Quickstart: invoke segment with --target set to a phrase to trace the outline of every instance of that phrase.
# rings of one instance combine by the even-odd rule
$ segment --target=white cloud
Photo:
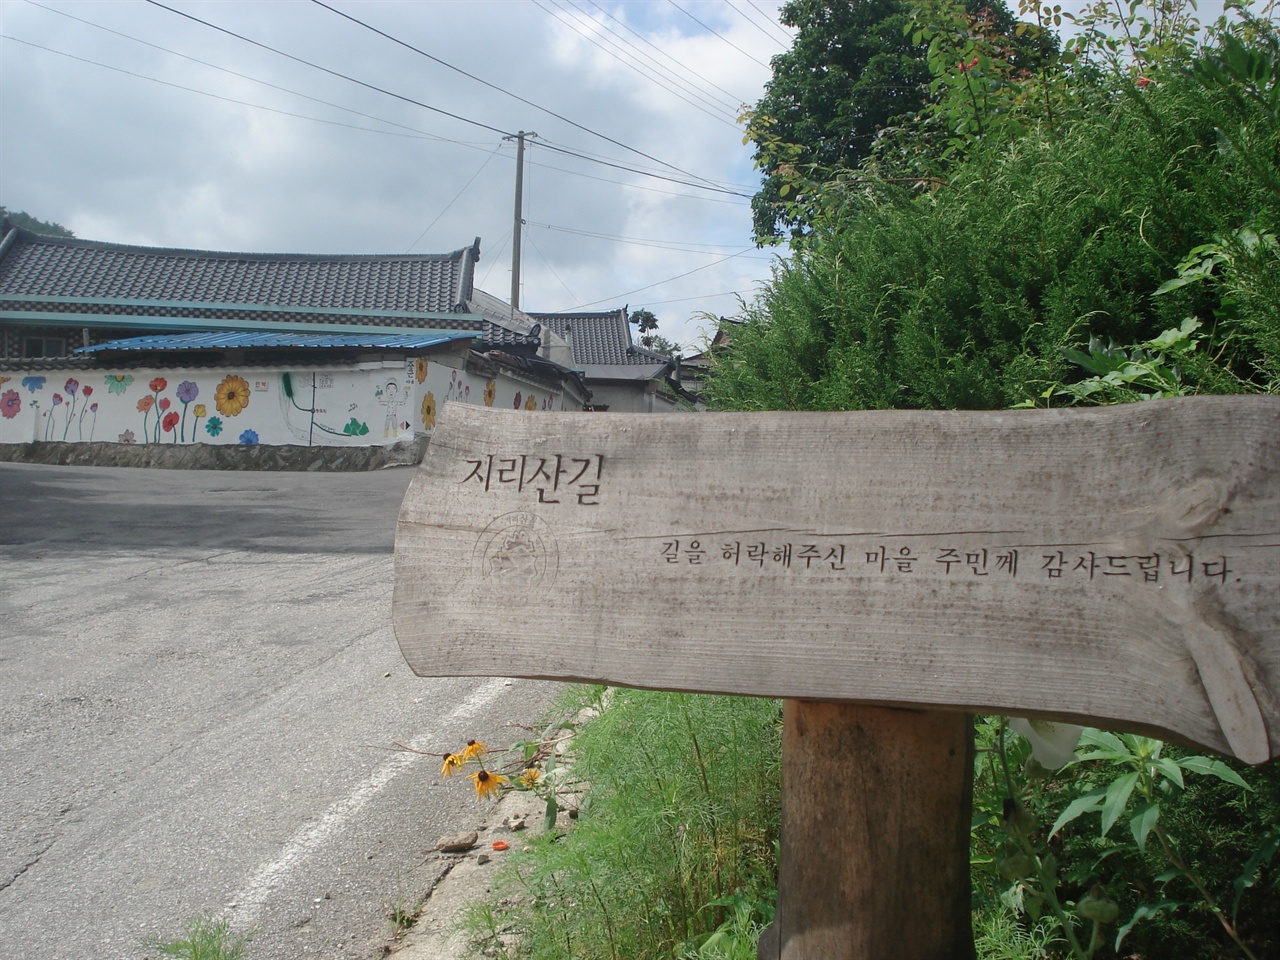
[[[448,252],[483,237],[478,277],[499,297],[509,293],[515,147],[499,135],[293,62],[144,2],[1,2],[0,75],[0,203],[63,224],[88,239],[178,247],[279,252],[385,253],[407,250],[437,216],[415,252]],[[688,251],[590,237],[529,225],[525,232],[522,306],[535,310],[651,304],[673,340],[696,336],[695,311],[732,312],[734,298],[705,296],[744,288],[768,274],[768,261],[737,259],[662,283],[751,244],[747,202],[556,154],[541,144],[548,141],[632,167],[661,169],[657,164],[437,64],[311,3],[171,2],[178,9],[341,73],[504,131],[538,131],[527,153],[525,219],[596,234],[691,246]],[[712,119],[604,52],[551,15],[570,18],[568,1],[508,2],[360,3],[335,0],[332,5],[508,91],[699,177],[745,185],[749,195],[756,181],[739,129]],[[663,74],[725,99],[708,81],[753,102],[769,72],[668,4],[617,2],[588,7],[597,30]],[[683,0],[684,8],[760,61],[781,50],[728,5]],[[366,114],[367,119],[143,45],[137,39]],[[619,20],[707,80],[690,77],[621,26]]]

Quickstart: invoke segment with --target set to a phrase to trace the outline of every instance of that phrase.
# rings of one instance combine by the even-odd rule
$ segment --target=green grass
[[[177,939],[165,941],[155,940],[147,945],[148,951],[155,951],[156,956],[183,960],[241,960],[254,933],[236,935],[232,933],[230,922],[202,916],[192,921],[185,934]]]
[[[775,846],[780,808],[780,712],[775,701],[624,690],[617,690],[607,710],[581,730],[573,742],[573,779],[589,786],[573,830],[551,832],[533,842],[530,852],[513,857],[503,875],[503,905],[482,907],[472,917],[472,931],[493,955],[559,960],[569,957],[639,960],[694,955],[714,937],[703,958],[736,957],[734,941],[758,932],[759,918],[771,912]],[[497,930],[514,925],[521,934],[518,954],[498,945]],[[592,695],[581,687],[576,694],[580,704]]]

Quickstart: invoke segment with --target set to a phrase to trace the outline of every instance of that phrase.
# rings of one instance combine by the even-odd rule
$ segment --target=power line
[[[659,301],[645,301],[646,306],[654,306],[698,300],[707,299],[724,296],[743,296],[757,292],[752,290],[744,291],[728,291],[712,294],[706,294],[689,297],[671,299]]]
[[[608,162],[609,158],[603,155],[570,147],[544,137],[539,137],[539,146],[558,147],[569,151],[576,156],[587,158],[593,161],[601,161]],[[708,180],[704,182],[739,191],[756,189],[753,184],[724,180]]]
[[[531,166],[537,166],[547,169],[600,182],[620,185],[630,189],[639,190],[703,202],[730,204],[741,206],[745,204],[743,200],[678,193],[654,187],[648,187],[638,184],[601,177],[548,164],[540,163],[534,160],[526,158],[526,163]],[[740,197],[744,195],[734,194]]]
[[[586,40],[611,57],[646,80],[660,87],[701,112],[726,125],[736,127],[736,122],[726,118],[731,115],[719,104],[695,91],[689,91],[686,84],[681,91],[655,76],[645,72],[635,61],[635,55],[602,34],[599,39],[588,30],[579,29],[577,25],[561,17],[558,9],[545,7],[541,0],[534,0],[539,8],[574,31],[576,35]],[[587,15],[575,9],[561,8],[566,15],[585,18],[589,25],[597,25]],[[685,91],[702,100],[701,105],[685,95]],[[672,83],[680,82],[673,77]],[[605,46],[602,40],[608,43],[609,47]],[[631,59],[624,59],[623,54]]]
[[[530,236],[528,239],[546,267],[552,274],[569,295],[571,299],[576,299],[577,295],[571,290],[552,265],[550,261]]]
[[[650,48],[670,62],[677,68],[686,72],[704,83],[729,97],[729,101],[723,101],[731,108],[736,110],[738,106],[745,102],[743,98],[737,96],[719,86],[709,79],[693,70],[685,64],[674,58],[660,47],[654,44],[615,15],[594,0],[587,0],[593,6],[612,19]]]
[[[263,84],[376,122],[398,127],[408,132],[402,133],[351,124],[279,109],[179,84],[59,50],[9,35],[0,35],[0,39],[8,40],[66,58],[139,79],[217,100],[292,118],[373,134],[411,139],[430,140],[478,150],[487,149],[477,143],[450,139],[322,100],[211,64],[207,65],[245,79]],[[638,190],[703,202],[741,204],[741,200],[687,194],[589,174],[529,159],[526,164],[582,178]],[[687,184],[698,189],[705,189],[699,184]],[[747,197],[745,194],[733,193],[733,197]],[[577,156],[570,151],[562,151],[571,156]],[[193,59],[176,52],[176,56]]]
[[[628,291],[592,302],[579,304],[566,310],[554,312],[567,312],[603,303],[619,300],[632,294],[675,281],[743,255],[755,249],[752,245],[738,252],[678,275]]]
[[[487,87],[562,121],[582,131],[695,180],[703,180],[699,176],[585,126],[562,115],[455,66],[359,19],[335,8],[320,0],[311,0],[316,4],[376,34]]]
[[[459,115],[339,72],[278,49],[164,4],[156,0],[145,0],[150,4],[237,39],[335,77],[393,98],[495,133],[505,138],[512,138],[514,134],[488,124]],[[748,197],[750,196],[714,186],[697,175],[686,174],[704,182],[700,183],[679,180],[620,164],[596,159],[562,148],[549,147],[557,152],[640,175],[668,181],[693,188]],[[663,162],[644,155],[658,163]]]
[[[723,251],[729,245],[721,244],[706,244],[619,236],[546,223],[526,220],[526,226],[543,228],[551,231],[580,236],[588,238],[695,254],[714,254]],[[771,260],[774,257],[746,257],[746,259]],[[714,249],[697,249],[699,248],[716,248]]]
[[[238,78],[370,120],[409,131],[419,137],[475,148],[476,144],[438,136],[397,122],[378,117],[212,63],[142,39],[31,0],[25,0],[31,5],[50,13],[58,15],[130,41]],[[171,86],[191,92],[293,117],[378,133],[389,133],[362,127],[353,127],[320,118],[306,116],[206,92],[195,88],[187,87],[78,56],[17,38],[10,37],[17,41],[49,52],[136,77]]]
[[[746,22],[753,27],[771,42],[777,44],[779,41],[776,35],[770,33],[754,19],[746,14],[740,7],[731,2],[727,5]]]
[[[694,188],[750,199],[752,195],[743,193],[739,191],[714,185],[711,181],[700,183],[679,180],[650,172],[630,166],[584,155],[578,152],[556,146],[549,143],[544,142],[536,144],[536,146],[558,153],[617,169],[642,175]]]
[[[466,183],[432,221],[428,225],[408,248],[405,253],[411,253],[413,249],[426,235],[471,185],[502,147],[502,142],[500,142]]]
[[[365,88],[479,128],[504,136],[510,136],[508,132],[485,123],[467,118],[372,84],[320,65],[245,36],[180,10],[168,6],[156,0],[145,0],[150,4],[214,30],[332,76],[358,85]]]
[[[649,48],[655,53],[663,57],[677,70],[694,78],[701,83],[703,87],[672,76],[672,80],[679,83],[686,89],[708,102],[716,105],[736,117],[738,106],[742,101],[707,78],[668,54],[630,26],[622,19],[594,0],[585,0],[604,17],[608,18]],[[634,45],[612,26],[602,20],[598,24],[629,47]],[[562,3],[570,3],[578,7],[581,0],[558,0]],[[704,88],[707,87],[718,91],[725,96],[717,96]],[[583,10],[581,15],[590,18],[590,14]],[[647,65],[650,61],[638,58]]]
[[[776,19],[760,8],[754,0],[746,0],[747,4],[761,16],[772,28],[776,29],[781,36],[781,42],[788,47],[794,42],[794,38],[787,31]]]
[[[422,139],[439,141],[467,147],[476,147],[468,142],[450,140],[354,111],[348,111],[378,122],[401,126],[410,132],[402,133],[359,126],[328,119],[310,116],[250,102],[186,86],[58,50],[10,35],[2,35],[2,39],[12,41],[66,58],[180,90],[218,100],[293,118],[359,131],[411,139]],[[328,103],[338,109],[348,109]]]
[[[668,3],[703,28],[752,61],[767,69],[769,65],[761,61],[703,22],[683,8],[673,0],[668,0]]]

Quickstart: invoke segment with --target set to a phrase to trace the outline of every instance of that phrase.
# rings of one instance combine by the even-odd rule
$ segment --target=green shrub
[[[747,930],[764,911],[774,885],[774,860],[780,809],[780,711],[776,701],[618,689],[601,715],[584,726],[573,742],[572,776],[588,786],[575,828],[565,833],[553,832],[538,839],[529,853],[514,857],[504,879],[504,891],[515,904],[500,922],[517,926],[522,940],[521,955],[542,960],[569,958],[668,958],[699,949],[718,931],[725,950],[737,929]],[[717,956],[714,943],[704,956]]]

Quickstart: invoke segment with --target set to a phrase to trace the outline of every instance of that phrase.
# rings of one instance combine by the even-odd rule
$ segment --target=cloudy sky
[[[751,244],[749,198],[759,184],[736,117],[763,92],[770,57],[789,46],[789,32],[776,23],[778,0],[398,0],[0,0],[0,205],[65,225],[82,238],[121,243],[249,252],[354,253],[446,253],[482,239],[478,286],[506,300],[510,295],[516,145],[509,135],[528,130],[525,175],[521,307],[534,311],[647,307],[659,316],[664,336],[691,345],[710,327],[700,314],[733,315],[769,275],[774,257]],[[1201,0],[1202,20],[1220,14],[1223,0]],[[1065,9],[1079,11],[1085,0],[1061,0]]]
[[[698,313],[732,314],[770,273],[771,255],[751,245],[749,198],[758,182],[735,117],[761,94],[770,58],[789,44],[772,0],[426,0],[415,2],[280,0],[257,2],[0,0],[0,204],[64,225],[83,238],[121,243],[233,251],[327,253],[447,253],[482,237],[477,285],[506,300],[510,294],[516,131],[536,133],[526,149],[521,307],[536,311],[645,307],[657,314],[669,339],[694,343],[707,325]]]

